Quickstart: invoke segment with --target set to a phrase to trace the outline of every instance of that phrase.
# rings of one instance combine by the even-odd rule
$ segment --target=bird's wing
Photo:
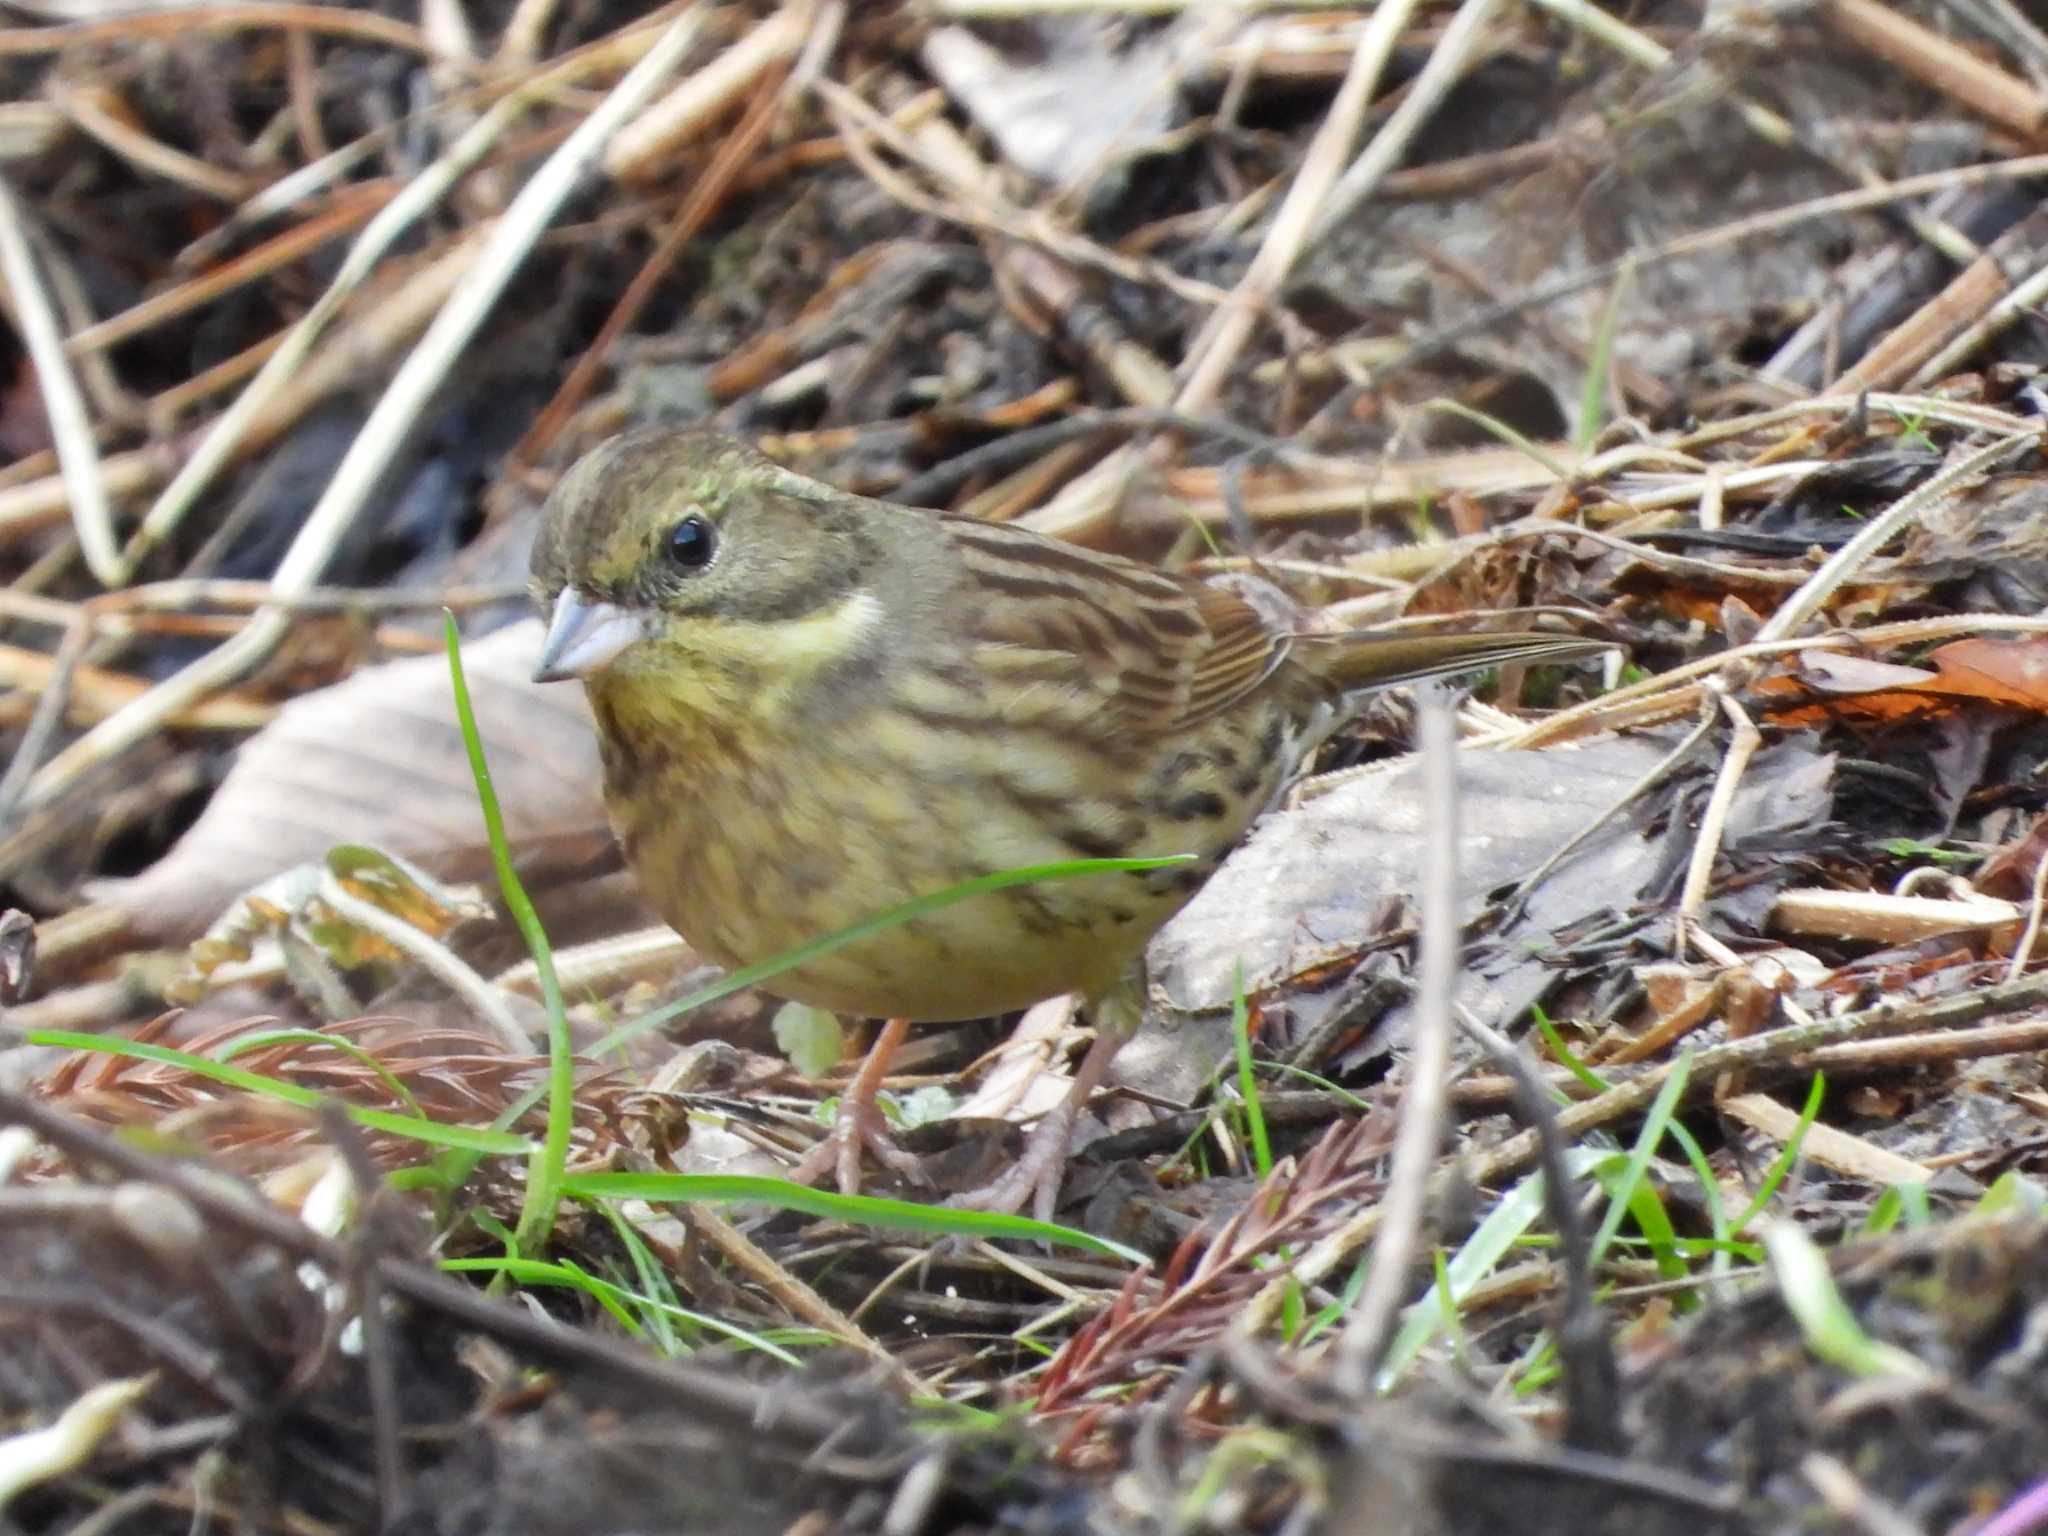
[[[1181,727],[1223,712],[1258,687],[1280,667],[1288,656],[1290,638],[1239,596],[1217,587],[1194,586],[1190,590],[1207,630],[1208,642],[1191,659],[1189,697],[1173,725]]]
[[[974,625],[984,674],[1005,677],[1019,693],[1050,687],[1086,701],[1125,730],[1165,734],[1216,715],[1250,693],[1285,660],[1289,638],[1251,605],[1233,593],[1005,526],[950,519],[952,538],[979,602]]]

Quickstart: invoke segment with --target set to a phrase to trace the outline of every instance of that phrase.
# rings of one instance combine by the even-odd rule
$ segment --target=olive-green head
[[[782,468],[736,440],[704,430],[656,427],[617,436],[590,452],[564,476],[549,499],[531,560],[532,591],[549,626],[535,673],[537,681],[658,671],[673,676],[693,662],[740,667],[772,666],[787,639],[807,634],[814,648],[854,644],[880,614],[873,592],[888,546],[874,525],[876,505]]]

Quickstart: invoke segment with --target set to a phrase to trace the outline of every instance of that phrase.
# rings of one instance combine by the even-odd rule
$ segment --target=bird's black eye
[[[693,513],[679,521],[670,532],[668,540],[668,556],[679,567],[692,570],[708,566],[713,556],[716,542],[712,525],[700,515]]]

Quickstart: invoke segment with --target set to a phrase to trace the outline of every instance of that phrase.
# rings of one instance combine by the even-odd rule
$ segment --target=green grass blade
[[[1664,1135],[1688,1082],[1693,1054],[1688,1050],[1677,1059],[1647,1113],[1621,1178],[1611,1187],[1609,1204],[1589,1250],[1589,1267],[1597,1268],[1623,1220],[1633,1207],[1637,1189],[1642,1186],[1649,1162]]]
[[[461,661],[460,635],[453,611],[444,609],[444,634],[456,709],[501,894],[534,962],[547,1024],[549,1066],[545,1141],[530,1158],[528,1180],[517,1230],[521,1251],[536,1252],[544,1247],[551,1229],[573,1128],[574,1106],[573,1048],[563,999],[546,934],[516,872]]]
[[[1360,1254],[1340,1294],[1309,1319],[1298,1342],[1305,1346],[1350,1312],[1363,1288],[1370,1268],[1370,1251]]]
[[[1773,1222],[1763,1234],[1771,1269],[1787,1307],[1800,1327],[1808,1348],[1815,1356],[1851,1374],[1864,1377],[1894,1376],[1927,1382],[1937,1374],[1928,1365],[1901,1348],[1872,1338],[1863,1328],[1837,1288],[1824,1254],[1805,1233],[1789,1222]]]
[[[1262,1064],[1267,1070],[1302,1080],[1335,1098],[1338,1102],[1361,1113],[1371,1113],[1375,1106],[1368,1100],[1345,1089],[1330,1079],[1311,1070],[1289,1063],[1276,1060],[1270,1060]]]
[[[1115,858],[1074,860],[1017,868],[978,877],[898,905],[848,927],[761,962],[732,971],[718,981],[615,1028],[591,1047],[592,1054],[602,1055],[675,1018],[918,917],[929,915],[971,897],[1035,883],[1110,873],[1151,870],[1191,862],[1193,854],[1149,858]]]
[[[600,1199],[634,1198],[659,1203],[715,1202],[755,1202],[854,1224],[960,1236],[1045,1241],[1089,1250],[1137,1265],[1149,1262],[1144,1254],[1127,1246],[1070,1228],[1024,1217],[882,1198],[837,1194],[774,1178],[740,1175],[694,1175],[654,1172],[572,1173],[564,1180],[564,1193],[577,1198]]]
[[[676,1331],[674,1313],[685,1311],[666,1273],[641,1233],[615,1202],[598,1202],[595,1207],[607,1220],[624,1248],[641,1294],[653,1298],[657,1305],[644,1309],[643,1324],[656,1347],[666,1358],[686,1353],[688,1347]]]
[[[590,1046],[590,1055],[601,1056],[660,1025],[889,928],[972,897],[1027,884],[1099,874],[1170,867],[1191,861],[1192,854],[1149,858],[1086,859],[1023,867],[979,877],[906,902],[837,932],[751,966],[741,968],[685,996],[615,1028]],[[516,1099],[497,1119],[500,1126],[512,1124],[539,1100],[543,1090],[533,1089]]]
[[[1796,1163],[1806,1135],[1821,1109],[1825,1094],[1824,1075],[1816,1073],[1810,1085],[1807,1098],[1793,1133],[1769,1168],[1756,1194],[1731,1229],[1739,1235],[1762,1213],[1780,1185]]]
[[[237,1036],[223,1045],[217,1060],[228,1061],[238,1056],[276,1044],[310,1044],[326,1046],[355,1061],[376,1075],[382,1085],[414,1115],[424,1118],[416,1099],[395,1074],[373,1054],[351,1040],[316,1029],[280,1028]]]
[[[639,1336],[642,1328],[633,1316],[633,1309],[667,1316],[735,1340],[791,1366],[801,1366],[801,1359],[768,1339],[709,1314],[686,1309],[602,1279],[573,1264],[489,1256],[445,1261],[440,1268],[450,1272],[477,1272],[501,1274],[521,1284],[554,1285],[583,1292],[613,1315],[630,1332]]]
[[[1461,1304],[1477,1284],[1492,1271],[1542,1214],[1544,1203],[1541,1175],[1531,1175],[1521,1180],[1502,1197],[1448,1261],[1444,1271],[1444,1290],[1452,1304]],[[1436,1285],[1428,1293],[1407,1307],[1374,1383],[1380,1392],[1390,1390],[1440,1330],[1443,1318]],[[1566,1153],[1567,1172],[1572,1179],[1613,1173],[1626,1165],[1623,1154],[1571,1147]]]
[[[1682,1240],[1675,1246],[1682,1255],[1704,1250],[1710,1254],[1709,1271],[1715,1278],[1725,1278],[1732,1266],[1733,1259],[1745,1251],[1744,1245],[1738,1244],[1728,1219],[1720,1187],[1714,1176],[1710,1162],[1697,1140],[1683,1124],[1674,1119],[1669,1126],[1670,1133],[1681,1149],[1700,1184],[1702,1200],[1707,1210],[1712,1235],[1705,1249],[1695,1249]],[[1698,1298],[1682,1295],[1677,1300],[1681,1309],[1699,1305]]]
[[[1435,399],[1423,403],[1422,409],[1443,412],[1475,425],[1521,453],[1560,481],[1569,482],[1573,477],[1570,467],[1562,463],[1525,435],[1494,416],[1484,413],[1451,399]]]
[[[1232,1027],[1239,1087],[1245,1109],[1255,1170],[1262,1179],[1271,1173],[1273,1162],[1270,1143],[1253,1064],[1249,1034],[1249,1013],[1244,993],[1241,964],[1237,971],[1233,994]]]
[[[1605,423],[1617,327],[1623,304],[1634,274],[1633,261],[1623,260],[1594,335],[1588,357],[1580,404],[1580,420],[1573,445],[1582,453],[1589,452]]]
[[[1607,1091],[1610,1085],[1570,1049],[1542,1007],[1532,1007],[1532,1017],[1540,1035],[1557,1061],[1563,1065],[1594,1094]]]

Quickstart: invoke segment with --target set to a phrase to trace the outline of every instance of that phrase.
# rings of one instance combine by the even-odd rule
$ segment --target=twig
[[[1229,302],[1229,294],[1212,284],[1182,276],[1165,263],[1131,258],[1006,202],[985,165],[967,166],[953,149],[966,143],[948,126],[932,120],[913,135],[871,106],[856,93],[825,77],[813,84],[844,139],[849,157],[873,178],[882,190],[911,208],[951,223],[1041,248],[1053,256],[1135,282],[1159,286],[1189,302],[1211,307]],[[879,163],[868,140],[877,140],[934,178],[955,201],[929,196],[900,176],[874,174]],[[933,143],[944,133],[948,151],[934,152]]]
[[[1552,740],[1584,734],[1624,716],[1635,719],[1661,707],[1668,714],[1689,706],[1698,690],[1683,687],[1689,680],[1717,672],[1736,661],[1746,662],[1808,650],[1826,651],[1914,644],[1951,636],[1978,633],[2048,634],[2048,618],[1998,614],[1967,614],[1903,621],[1797,639],[1749,642],[1719,654],[1701,658],[1555,713],[1496,743],[1504,749],[1524,749]]]
[[[758,81],[789,60],[800,48],[811,23],[808,2],[786,5],[748,31],[708,63],[692,73],[623,128],[607,147],[602,161],[604,174],[621,183],[645,182],[668,171],[679,148],[750,92]]]
[[[1208,410],[1259,318],[1297,261],[1356,135],[1398,37],[1414,8],[1414,0],[1384,0],[1363,29],[1341,85],[1266,236],[1226,304],[1214,312],[1189,351],[1183,384],[1174,402],[1176,410],[1194,414]]]
[[[1327,239],[1376,189],[1386,174],[1400,162],[1430,114],[1434,113],[1462,73],[1481,34],[1499,5],[1499,0],[1463,0],[1404,97],[1371,142],[1337,182],[1309,237],[1311,244]]]
[[[702,1236],[740,1270],[745,1277],[757,1284],[794,1317],[829,1334],[876,1363],[894,1380],[900,1389],[913,1396],[932,1396],[931,1388],[890,1351],[802,1280],[776,1261],[710,1203],[692,1205],[688,1219]]]
[[[1535,0],[1535,4],[1647,70],[1663,70],[1671,65],[1672,53],[1645,34],[1585,0]],[[1780,148],[1795,147],[1832,168],[1845,179],[1873,191],[1884,190],[1886,182],[1865,165],[1843,162],[1780,114],[1753,101],[1737,90],[1735,81],[1722,77],[1737,113],[1748,128],[1767,143]],[[1918,237],[1958,266],[1966,265],[1979,254],[1976,245],[1947,223],[1909,208],[1903,216]],[[1709,26],[1715,25],[1718,19],[1710,13]]]
[[[53,76],[44,86],[53,101],[81,131],[146,176],[153,174],[225,203],[240,203],[256,186],[252,179],[220,169],[206,160],[175,149],[140,131],[132,122],[132,112],[113,90],[100,84],[69,88]]]
[[[1518,1112],[1537,1137],[1545,1210],[1559,1245],[1565,1287],[1554,1332],[1565,1371],[1566,1444],[1585,1451],[1618,1452],[1625,1447],[1620,1419],[1618,1371],[1613,1348],[1592,1292],[1592,1258],[1586,1227],[1566,1160],[1566,1143],[1537,1065],[1530,1054],[1461,1007],[1456,1011],[1459,1026],[1482,1046],[1514,1083]]]
[[[1601,812],[1581,827],[1520,881],[1501,906],[1510,915],[1519,913],[1542,880],[1588,839],[1616,818],[1631,804],[1657,786],[1687,758],[1712,727],[1712,712],[1705,712],[1683,740]]]
[[[1868,1485],[1840,1460],[1821,1451],[1809,1451],[1799,1459],[1799,1472],[1842,1523],[1869,1536],[1921,1536],[1923,1528],[1919,1521],[1872,1492]],[[2039,1521],[2031,1519],[2010,1529],[1998,1528],[1998,1521],[1977,1527],[1975,1536],[2021,1536],[2037,1527]],[[2048,1513],[2048,1498],[2040,1501],[2040,1513]]]
[[[408,956],[452,991],[486,1023],[511,1054],[530,1055],[535,1049],[535,1031],[521,1025],[494,987],[445,946],[400,917],[345,890],[331,871],[322,871],[317,899],[348,923],[376,936]]]
[[[119,586],[125,578],[113,532],[112,517],[90,421],[65,352],[57,316],[37,272],[17,196],[4,178],[0,178],[0,279],[4,279],[25,350],[33,363],[56,449],[80,547],[93,574],[105,587]]]
[[[1811,1056],[1824,1059],[1823,1053],[1882,1037],[1893,1037],[1932,1026],[1949,1026],[2048,1002],[2048,974],[2036,974],[2016,983],[1991,985],[1923,1003],[1883,1003],[1857,1013],[1792,1025],[1698,1050],[1691,1059],[1695,1081],[1705,1083],[1717,1074]],[[1606,1092],[1560,1110],[1560,1124],[1575,1137],[1648,1104],[1673,1067],[1666,1062]],[[1520,1170],[1538,1153],[1534,1135],[1520,1132],[1474,1159],[1467,1175],[1482,1182]]]
[[[1798,1139],[1800,1156],[1831,1170],[1878,1184],[1923,1183],[1934,1176],[1931,1168],[1826,1123],[1804,1123],[1800,1113],[1761,1092],[1734,1094],[1717,1100],[1716,1111],[1786,1146]]]
[[[73,720],[94,721],[113,714],[142,695],[149,686],[143,679],[80,663],[70,679],[69,715]],[[201,699],[169,718],[176,729],[243,732],[259,728],[276,716],[277,704],[233,690]],[[25,647],[0,645],[0,686],[20,694],[43,695],[60,681],[57,658]],[[18,714],[20,699],[16,697],[7,707]],[[25,740],[16,752],[21,755],[28,744]]]
[[[688,49],[699,26],[699,11],[695,7],[667,27],[647,53],[527,183],[481,247],[475,262],[379,400],[275,572],[271,583],[280,596],[294,597],[314,585],[340,536],[360,511],[397,447],[493,306],[549,218],[592,171],[609,136],[644,104]],[[29,804],[40,804],[85,767],[123,751],[153,731],[175,710],[259,664],[289,629],[289,614],[268,606],[256,612],[246,630],[159,685],[130,708],[89,731],[37,774],[26,797]]]
[[[1727,971],[1738,972],[1753,978],[1767,995],[1776,995],[1776,1007],[1792,1027],[1804,1027],[1814,1023],[1812,1015],[1784,992],[1782,963],[1767,954],[1741,955],[1703,926],[1694,925],[1688,935],[1698,946],[1703,956]]]
[[[1947,8],[1965,18],[1982,32],[2014,53],[2037,89],[2048,92],[2048,33],[2044,33],[2037,21],[2024,14],[2012,0],[1947,0]]]
[[[1879,1040],[1853,1041],[1819,1047],[1787,1061],[1786,1072],[1809,1073],[1814,1070],[1863,1075],[1941,1063],[2039,1051],[2048,1045],[2048,1020],[2037,1020],[1895,1036]]]
[[[1801,1023],[1699,1050],[1691,1059],[1692,1082],[1707,1085],[1717,1073],[1767,1066],[1791,1060],[1818,1063],[1851,1043],[1896,1036],[1920,1029],[1938,1029],[2048,1003],[2048,973],[2037,973],[2014,983],[1974,988],[1929,1002],[1885,1003],[1838,1018]],[[1255,1334],[1276,1316],[1289,1282],[1302,1286],[1320,1284],[1371,1236],[1381,1220],[1381,1207],[1366,1209],[1310,1248],[1287,1273],[1269,1282],[1248,1302],[1235,1325],[1240,1332]],[[1592,1098],[1562,1108],[1558,1114],[1559,1129],[1574,1138],[1648,1105],[1673,1067],[1667,1062]],[[1535,1131],[1523,1131],[1472,1157],[1458,1172],[1459,1178],[1482,1184],[1523,1170],[1540,1154],[1540,1141]]]
[[[10,825],[15,807],[64,716],[72,680],[89,647],[94,630],[88,615],[81,609],[61,641],[34,712],[0,781],[0,829]]]
[[[1727,245],[1749,243],[1807,221],[1896,204],[1913,197],[2003,181],[2030,179],[2048,171],[2048,153],[1908,177],[1801,202],[1686,234],[1609,261],[1597,263],[1533,287],[1504,302],[1430,330],[1372,371],[1383,376],[1423,358],[1445,351],[1466,337],[1492,332],[1524,312],[1586,290],[1612,284],[1631,263],[1640,273],[1649,267]]]
[[[87,288],[59,243],[44,235],[35,242],[39,265],[67,336],[91,324],[94,313]],[[122,385],[110,361],[102,355],[76,356],[67,340],[66,353],[75,357],[82,388],[103,429],[130,425],[142,415],[142,403]]]
[[[1719,678],[1706,684],[1708,696],[1716,702],[1734,730],[1693,843],[1673,934],[1673,955],[1684,958],[1688,935],[1700,929],[1713,870],[1741,777],[1763,741],[1760,732]]]
[[[1985,312],[1914,371],[1908,381],[1909,386],[1926,388],[1950,374],[1979,347],[2020,320],[2033,318],[2048,296],[2048,265],[2043,265],[2022,281],[2009,287]]]
[[[1456,779],[1456,711],[1445,689],[1426,689],[1418,699],[1418,730],[1429,852],[1423,866],[1416,1015],[1407,1082],[1386,1190],[1378,1206],[1381,1222],[1366,1282],[1341,1336],[1332,1373],[1339,1393],[1361,1403],[1370,1391],[1409,1280],[1411,1264],[1430,1193],[1430,1173],[1443,1139],[1453,1036],[1453,997],[1463,940],[1458,915],[1459,810]]]
[[[844,1413],[822,1402],[751,1383],[727,1371],[655,1358],[639,1345],[561,1326],[552,1320],[485,1297],[474,1288],[413,1262],[382,1254],[372,1260],[386,1289],[561,1367],[594,1371],[659,1392],[739,1434],[759,1435],[764,1424],[792,1442],[792,1460],[844,1440],[848,1426]],[[176,1192],[211,1219],[337,1274],[348,1265],[347,1245],[317,1233],[294,1216],[248,1196],[244,1189],[208,1170],[129,1147],[112,1136],[87,1127],[29,1096],[0,1088],[0,1124],[21,1124],[70,1156]]]
[[[123,311],[74,332],[66,343],[66,353],[74,357],[105,349],[140,334],[179,315],[215,301],[236,288],[303,259],[306,255],[374,216],[399,191],[390,181],[381,180],[345,188],[323,209],[288,230],[164,292],[153,294]]]
[[[56,52],[91,44],[132,42],[143,36],[186,36],[197,30],[269,30],[286,26],[382,44],[430,57],[430,44],[421,29],[366,9],[257,0],[253,3],[213,0],[206,4],[162,12],[128,11],[108,20],[43,27],[0,30],[0,57]]]
[[[2038,859],[2031,883],[2026,922],[2022,933],[2011,955],[2006,974],[2007,981],[2017,980],[2024,971],[2031,956],[2043,922],[2044,891],[2048,891],[2048,855]]]
[[[2048,103],[2038,88],[2034,88],[1893,7],[1874,0],[1827,0],[1818,8],[1822,19],[1842,38],[1862,48],[1946,96],[1950,100],[2026,140],[2037,138],[2048,119]]]
[[[129,569],[174,528],[223,469],[241,451],[250,429],[297,375],[326,326],[398,239],[444,197],[530,108],[553,91],[608,61],[609,52],[586,50],[544,72],[494,105],[432,164],[412,179],[364,228],[320,298],[294,326],[248,386],[217,422],[147,513],[124,556]],[[662,40],[679,54],[690,46],[702,21],[694,9],[677,18]],[[539,229],[519,231],[510,210],[492,238],[521,253]],[[550,168],[562,165],[576,141],[574,135],[528,185],[528,192],[541,185]],[[489,257],[479,252],[475,262],[482,267]]]
[[[1858,529],[1857,533],[1823,564],[1797,593],[1782,603],[1756,634],[1756,641],[1766,643],[1792,637],[1812,615],[1817,614],[1844,582],[1866,561],[1910,523],[1947,496],[1982,478],[1997,464],[2021,450],[2042,443],[2042,428],[2036,424],[1986,445],[1951,462]]]
[[[667,228],[610,312],[598,334],[585,349],[507,458],[513,465],[531,465],[539,460],[587,393],[618,340],[644,309],[688,241],[708,222],[773,125],[782,107],[779,78],[758,90],[739,126],[721,140],[710,167],[696,179]],[[796,48],[796,37],[758,60],[747,58],[748,80],[781,65]],[[730,51],[690,78],[700,80],[732,55]],[[721,95],[730,70],[719,75]],[[652,145],[640,153],[654,153]]]

